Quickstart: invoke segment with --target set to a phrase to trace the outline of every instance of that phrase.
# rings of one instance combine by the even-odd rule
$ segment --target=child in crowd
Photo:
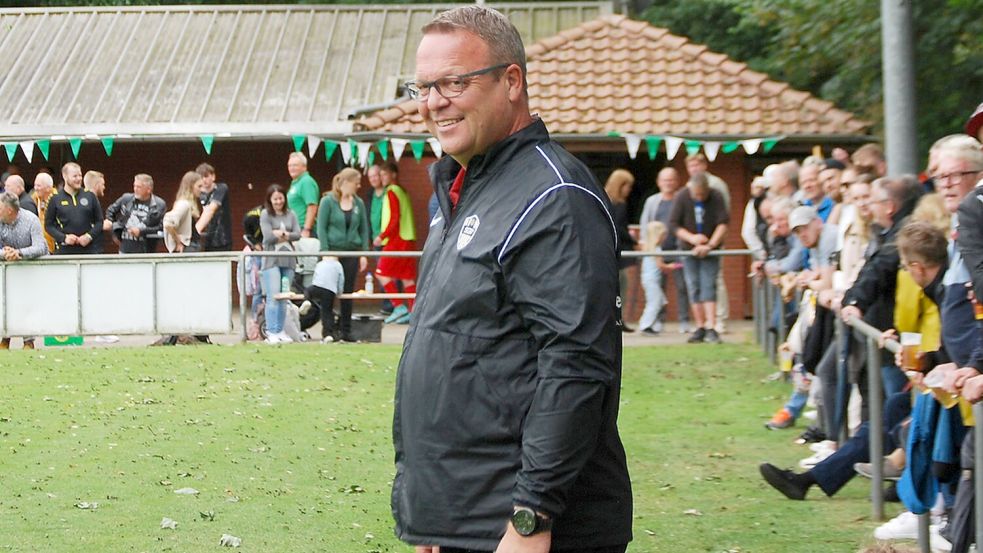
[[[338,258],[333,256],[325,256],[316,264],[311,285],[305,289],[305,300],[300,309],[302,316],[310,309],[312,302],[319,308],[322,328],[322,343],[330,343],[335,341],[334,333],[335,329],[333,307],[335,298],[344,288],[345,281],[343,268]]]
[[[680,263],[665,263],[662,257],[653,256],[642,258],[641,273],[641,280],[644,290],[646,303],[639,324],[642,334],[653,336],[659,335],[659,329],[655,326],[659,313],[667,302],[662,286],[663,272],[668,271],[681,267]],[[645,225],[643,246],[645,251],[650,252],[662,251],[661,245],[665,239],[667,232],[666,226],[658,221],[650,221]]]

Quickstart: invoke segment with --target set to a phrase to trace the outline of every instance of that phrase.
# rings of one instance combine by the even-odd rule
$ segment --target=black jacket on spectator
[[[959,207],[957,213],[958,226],[957,228],[956,245],[970,274],[977,303],[983,301],[983,186],[979,186],[964,198]],[[969,365],[983,372],[983,357],[974,353]]]
[[[102,245],[101,240],[103,216],[100,204],[96,196],[91,192],[80,189],[75,196],[68,193],[62,187],[49,201],[44,221],[45,229],[54,240],[56,245],[56,250],[53,254],[83,254],[102,253]],[[92,237],[92,242],[88,246],[84,247],[77,245],[65,245],[64,241],[67,234],[72,234],[79,236],[87,234]]]
[[[147,207],[147,212],[139,238],[133,238],[129,236],[125,226],[133,213],[138,201],[133,193],[125,193],[106,209],[105,218],[113,222],[113,231],[120,240],[120,253],[153,253],[158,241],[157,237],[163,229],[163,217],[166,210],[166,202],[158,196],[152,195],[146,203]]]
[[[917,197],[905,203],[892,218],[892,226],[877,236],[875,245],[868,247],[869,255],[854,284],[845,294],[842,302],[843,306],[854,305],[863,312],[863,320],[878,329],[885,330],[893,327],[897,274],[900,264],[900,259],[896,244],[896,237],[917,202]]]

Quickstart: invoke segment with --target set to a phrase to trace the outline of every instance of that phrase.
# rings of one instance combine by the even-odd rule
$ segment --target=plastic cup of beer
[[[930,388],[931,392],[944,408],[948,409],[954,406],[958,403],[958,396],[952,394],[942,388],[945,376],[942,372],[934,371],[925,376],[923,383]]]
[[[916,371],[920,369],[920,363],[918,358],[918,354],[922,341],[922,337],[920,333],[902,332],[900,341],[902,349],[902,370],[908,371],[912,370]]]
[[[790,373],[792,369],[794,354],[791,350],[784,349],[780,351],[780,368],[782,372]]]

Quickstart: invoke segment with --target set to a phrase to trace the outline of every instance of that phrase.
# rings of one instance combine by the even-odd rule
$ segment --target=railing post
[[[868,407],[869,438],[870,462],[872,476],[871,481],[871,490],[872,512],[874,520],[883,520],[884,515],[883,498],[883,416],[883,395],[881,377],[881,356],[877,341],[873,338],[867,337]]]
[[[918,515],[918,540],[919,548],[922,553],[931,553],[930,538],[930,521],[931,511],[926,512]]]
[[[244,343],[248,341],[247,326],[247,310],[248,310],[246,290],[246,268],[245,261],[246,257],[245,252],[240,252],[236,261],[237,283],[239,287],[240,331],[240,342]]]
[[[762,287],[758,276],[751,276],[752,288],[753,307],[755,336],[756,343],[760,345],[764,338],[764,334],[762,324],[762,310],[761,293]]]
[[[974,516],[975,522],[975,536],[978,551],[983,543],[983,480],[978,476],[981,474],[980,469],[983,462],[983,402],[974,403],[972,410],[975,422],[973,430],[974,434],[974,462],[973,475],[975,494]]]
[[[772,314],[774,310],[774,296],[771,282],[765,278],[763,285],[762,296],[764,300],[765,316],[765,329],[766,331],[762,346],[763,346],[763,353],[769,356],[773,364],[775,359],[770,354],[775,348],[774,339],[774,334],[770,331]]]

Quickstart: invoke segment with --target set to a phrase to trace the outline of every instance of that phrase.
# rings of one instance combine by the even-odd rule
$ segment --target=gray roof
[[[76,136],[91,134],[142,137],[186,137],[208,134],[223,136],[281,136],[287,134],[337,135],[351,131],[349,115],[360,108],[392,102],[398,95],[398,84],[412,74],[420,27],[449,4],[424,5],[337,5],[197,6],[13,9],[0,9],[0,139],[24,139],[63,135]],[[529,2],[495,5],[511,18],[528,44],[611,12],[611,2]]]

